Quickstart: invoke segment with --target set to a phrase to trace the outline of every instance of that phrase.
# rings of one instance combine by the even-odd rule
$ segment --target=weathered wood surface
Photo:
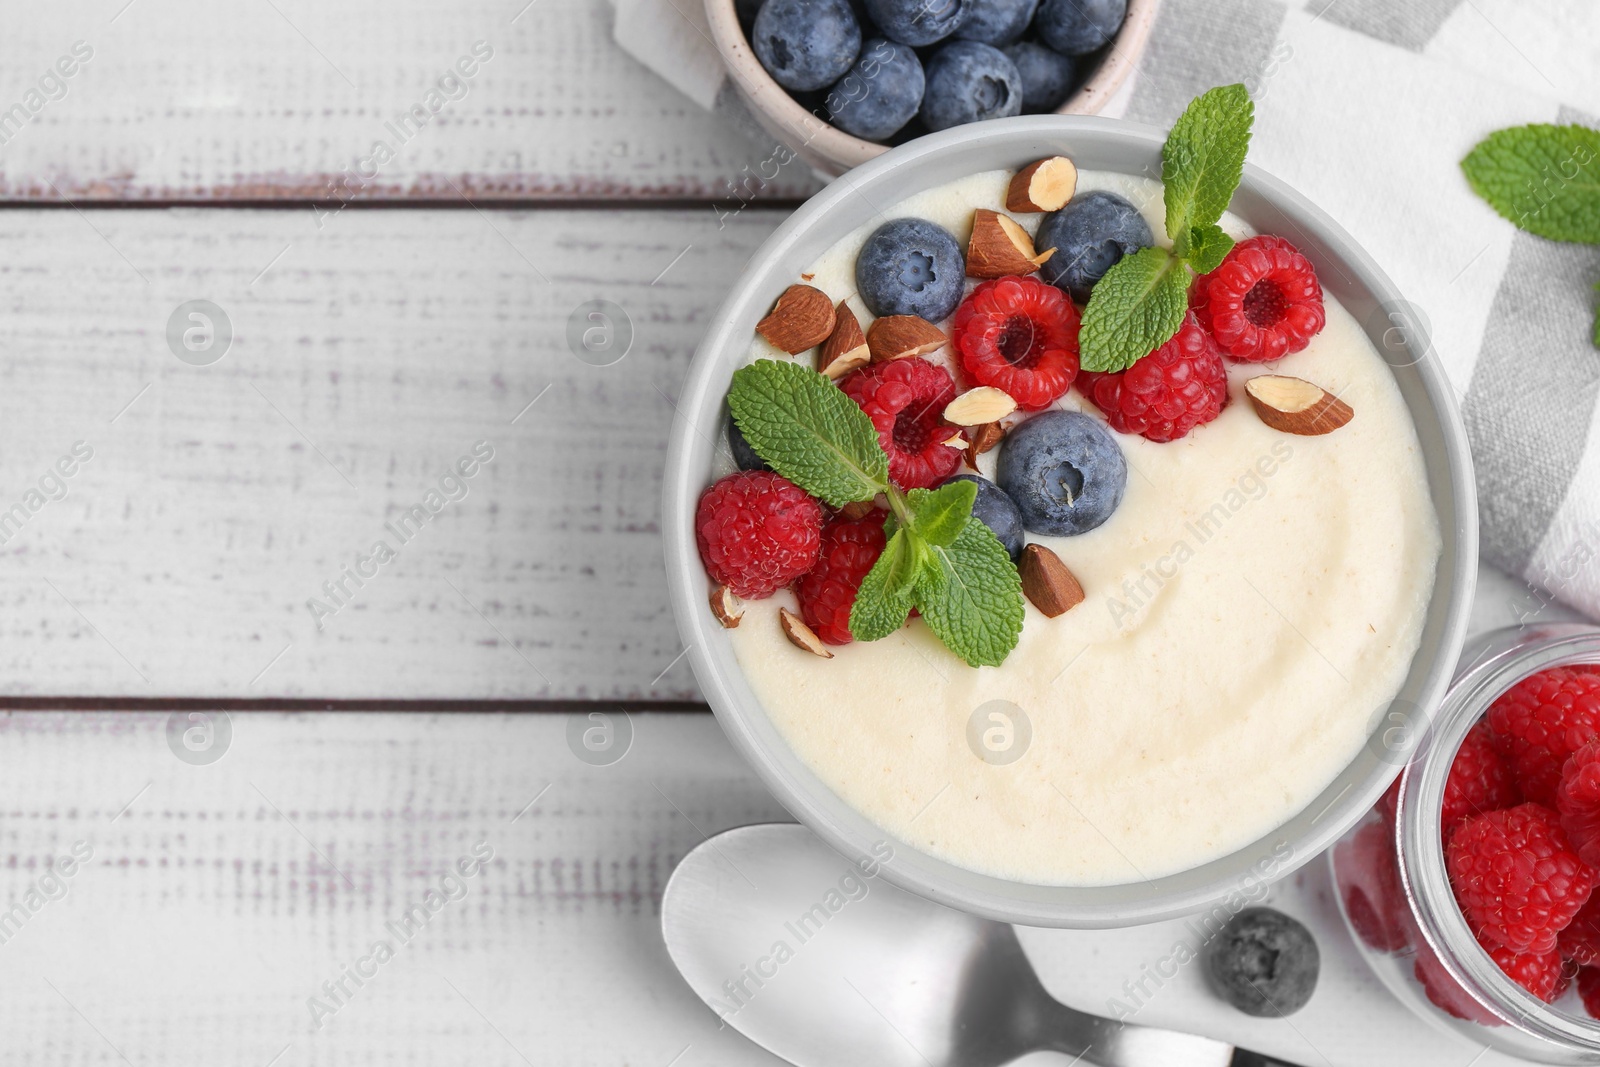
[[[217,6],[200,0],[78,0],[29,8],[25,17],[8,17],[0,42],[0,200],[47,202],[400,198],[458,201],[595,198],[748,199],[804,197],[816,188],[815,179],[797,162],[762,184],[743,181],[770,155],[628,57],[612,40],[613,11],[607,0],[453,0],[444,4],[283,0]],[[388,161],[372,158],[377,141],[395,153]],[[423,123],[402,118],[420,103]]]
[[[177,1067],[338,1067],[403,1063],[527,1067],[777,1065],[703,1007],[678,977],[659,939],[659,894],[678,859],[708,835],[733,826],[786,818],[706,716],[633,716],[631,745],[622,759],[602,767],[581,762],[569,748],[567,716],[234,715],[226,754],[207,766],[181,761],[169,746],[164,715],[33,712],[0,717],[0,1002],[5,1004],[4,1062],[29,1067],[93,1064]],[[1269,902],[1307,922],[1322,945],[1322,975],[1315,998],[1292,1022],[1254,1020],[1218,1005],[1193,964],[1151,986],[1146,967],[1166,974],[1174,943],[1195,941],[1182,920],[1118,932],[1023,931],[1023,941],[1049,989],[1074,1006],[1103,1012],[1128,981],[1146,982],[1138,1021],[1195,1030],[1256,1047],[1296,1063],[1461,1066],[1478,1050],[1439,1037],[1381,989],[1341,929],[1321,859],[1273,890]],[[75,849],[88,858],[58,880],[45,875]],[[414,903],[433,907],[431,918],[407,930],[405,915]],[[346,994],[336,1001],[323,986],[343,979]],[[373,946],[382,940],[395,954],[380,963]],[[447,878],[464,859],[474,874]],[[1068,1061],[1039,1054],[1032,1067]]]
[[[723,220],[704,210],[615,212],[348,211],[320,221],[307,211],[0,211],[0,694],[93,696],[686,699],[697,694],[667,609],[658,524],[661,456],[677,388],[711,311],[780,215],[751,209]],[[168,346],[167,322],[179,305],[202,297],[225,309],[235,335],[228,353],[209,367],[182,363]],[[582,302],[612,300],[633,323],[632,349],[611,367],[581,362],[567,345],[568,319]],[[417,531],[404,516],[447,478],[445,492],[466,490]],[[451,472],[476,449],[494,456],[464,480]],[[381,565],[371,554],[380,539],[396,553]],[[343,569],[377,571],[359,589]],[[342,583],[348,606],[330,594],[323,583]]]

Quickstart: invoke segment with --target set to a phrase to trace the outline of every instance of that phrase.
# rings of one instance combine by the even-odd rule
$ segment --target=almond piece
[[[985,209],[976,209],[967,253],[965,273],[970,277],[988,279],[1033,273],[1054,254],[1054,248],[1036,255],[1032,239],[1022,227],[1008,216]]]
[[[1016,411],[1017,403],[1011,396],[999,388],[991,386],[979,386],[961,394],[947,405],[943,412],[944,420],[954,425],[966,427],[975,427],[996,422]]]
[[[1055,618],[1083,601],[1085,594],[1078,580],[1053,551],[1039,544],[1031,543],[1024,548],[1018,567],[1023,591],[1028,600],[1047,617]]]
[[[818,361],[818,371],[834,381],[869,362],[870,352],[857,317],[845,302],[841,301],[835,309],[835,325],[827,339],[823,342]]]
[[[841,518],[847,521],[855,521],[865,517],[875,510],[877,505],[872,501],[858,501],[848,503],[839,509],[838,514]]]
[[[1287,433],[1310,436],[1326,434],[1343,426],[1353,418],[1354,412],[1350,406],[1318,385],[1297,377],[1278,375],[1264,375],[1250,379],[1244,387],[1251,403],[1262,422],[1274,429]]]
[[[1076,187],[1077,171],[1073,161],[1061,155],[1036,161],[1024,168],[1014,176],[1008,188],[1006,203],[1007,210],[1017,212],[1043,212],[1059,210],[1073,197]]]
[[[977,457],[991,450],[1004,438],[1005,431],[997,421],[974,428],[971,441],[965,453],[965,461],[973,470],[977,470]]]
[[[821,343],[832,333],[835,322],[834,305],[825,293],[809,285],[796,284],[791,286],[780,296],[771,313],[757,325],[756,331],[775,347],[790,354],[796,354]]]
[[[941,443],[948,447],[963,450],[967,447],[968,443],[965,437],[959,431]]]
[[[927,354],[947,344],[947,338],[937,326],[917,316],[911,315],[896,315],[877,318],[867,330],[867,342],[873,363],[877,363]]]
[[[743,617],[743,601],[725,585],[718,585],[710,595],[710,606],[713,614],[722,626],[729,629],[738,627]]]
[[[796,647],[825,659],[833,659],[833,654],[809,626],[798,616],[786,608],[779,608],[780,625],[785,636]]]

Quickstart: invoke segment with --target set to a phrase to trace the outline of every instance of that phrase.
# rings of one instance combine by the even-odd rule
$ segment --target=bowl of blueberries
[[[917,136],[976,121],[1033,113],[1097,114],[1131,72],[1146,44],[1159,0],[705,0],[714,41],[744,101],[763,128],[816,170],[833,177]]]

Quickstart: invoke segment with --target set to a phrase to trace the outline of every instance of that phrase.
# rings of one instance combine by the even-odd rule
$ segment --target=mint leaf
[[[1577,125],[1534,124],[1495,131],[1473,148],[1460,164],[1471,188],[1499,213],[1522,229],[1553,240],[1583,243],[1600,243],[1600,132]]]
[[[851,612],[849,626],[852,635],[861,642],[878,640],[898,630],[905,622],[913,603],[919,561],[910,534],[898,530],[888,541],[882,553],[859,587]]]
[[[1178,255],[1187,257],[1191,230],[1210,227],[1219,221],[1241,179],[1253,124],[1254,106],[1243,84],[1215,87],[1193,100],[1174,124],[1163,147],[1163,179],[1167,234],[1180,248]]]
[[[1600,347],[1600,308],[1597,307],[1593,339],[1593,342],[1596,347]],[[1594,288],[1600,292],[1600,283],[1597,283]]]
[[[779,473],[833,507],[869,499],[888,488],[887,460],[872,422],[858,405],[823,375],[797,363],[761,359],[735,372],[727,400],[735,422],[753,449]]]
[[[953,481],[934,490],[913,489],[906,495],[916,535],[930,547],[946,547],[956,539],[972,512],[977,492],[977,484],[969,481]]]
[[[1082,370],[1094,372],[1121,372],[1171,338],[1181,326],[1187,309],[1188,270],[1164,248],[1151,246],[1121,259],[1096,283],[1082,320],[1080,336]]]
[[[1019,573],[995,535],[978,518],[969,516],[955,540],[949,546],[932,549],[934,564],[919,571],[915,601],[928,625],[946,646],[970,666],[999,666],[1015,646],[1022,627],[1024,610]]]
[[[1196,273],[1203,274],[1216,270],[1236,242],[1215,224],[1191,228],[1187,249],[1179,254]]]

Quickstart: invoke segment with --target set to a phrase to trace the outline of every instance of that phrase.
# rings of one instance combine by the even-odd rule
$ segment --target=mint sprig
[[[1022,628],[1024,613],[1020,577],[1006,550],[986,525],[969,514],[956,538],[946,547],[933,549],[934,565],[920,574],[916,600],[924,618],[937,637],[972,666],[998,666],[1016,644]]]
[[[871,419],[825,376],[797,363],[761,359],[734,373],[728,399],[735,423],[754,450],[776,471],[834,507],[886,495],[891,508],[885,549],[857,592],[849,624],[857,640],[874,641],[897,631],[915,607],[946,646],[971,666],[998,666],[1018,642],[1024,610],[1019,577],[1003,546],[988,527],[971,515],[977,487],[971,482],[953,482],[932,490],[916,489],[903,493],[889,481],[887,461]]]
[[[1166,229],[1179,257],[1188,257],[1193,230],[1214,226],[1220,220],[1241,180],[1253,122],[1253,105],[1243,84],[1216,87],[1192,101],[1173,126],[1164,145],[1162,173]]]
[[[871,499],[888,487],[887,460],[870,419],[857,404],[818,373],[797,363],[764,360],[736,372],[728,400],[733,417],[749,444],[774,470],[833,507]],[[817,378],[828,388],[815,388]]]
[[[1473,148],[1460,164],[1471,188],[1501,215],[1527,232],[1558,241],[1600,245],[1600,132],[1577,125],[1534,124],[1495,131]]]
[[[851,612],[849,628],[858,641],[875,641],[887,636],[904,625],[915,602],[916,581],[923,562],[917,558],[911,535],[899,529],[889,539],[878,561],[863,580]]]
[[[1524,231],[1556,241],[1600,245],[1600,131],[1579,125],[1532,124],[1495,131],[1474,147],[1460,163],[1470,187],[1498,213]],[[1600,348],[1600,309],[1596,312],[1593,343]]]
[[[1120,372],[1170,339],[1182,327],[1191,273],[1208,273],[1219,265],[1234,243],[1217,225],[1241,179],[1254,119],[1254,105],[1242,83],[1213,88],[1191,102],[1173,127],[1163,147],[1163,188],[1166,230],[1173,249],[1152,246],[1119,260],[1095,285],[1084,314],[1080,338],[1082,370],[1096,372]]]
[[[1164,249],[1152,245],[1122,259],[1097,283],[1083,319],[1080,334],[1084,370],[1125,370],[1177,332],[1186,313],[1189,273],[1181,261]]]

